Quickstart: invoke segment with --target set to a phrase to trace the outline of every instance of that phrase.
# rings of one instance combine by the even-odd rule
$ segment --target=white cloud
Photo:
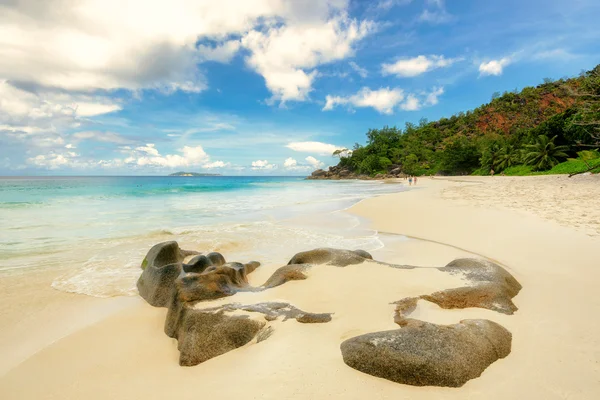
[[[352,61],[349,64],[352,69],[360,76],[365,79],[368,75],[368,71],[364,68],[360,67],[356,62]]]
[[[49,169],[56,169],[62,166],[70,163],[69,159],[62,155],[50,154],[52,155],[39,155],[28,159],[27,162],[36,166],[45,167]]]
[[[504,68],[511,63],[511,59],[507,57],[497,60],[493,60],[486,62],[481,63],[479,67],[479,71],[481,76],[486,76],[491,75],[498,76],[502,74]]]
[[[144,155],[137,158],[133,157],[134,161],[133,162],[139,166],[147,166],[173,168],[192,166],[199,166],[204,162],[208,161],[208,157],[201,146],[191,147],[185,146],[180,150],[183,154],[183,156],[178,154],[169,154],[162,157],[156,150],[156,154],[152,151],[148,151],[155,146],[146,145],[146,149],[148,156]]]
[[[259,17],[274,16],[282,12],[282,6],[265,1],[251,2],[198,0],[147,1],[143,0],[49,0],[32,6],[26,2],[16,2],[0,9],[3,21],[0,32],[0,76],[13,80],[36,82],[43,85],[68,89],[117,89],[161,88],[169,90],[197,91],[205,86],[196,72],[195,63],[203,58],[203,50],[207,58],[215,58],[215,50],[194,47],[198,37],[222,37],[230,33],[242,33],[252,27]]]
[[[94,116],[119,110],[121,106],[114,101],[103,97],[77,93],[73,94],[58,92],[35,92],[22,89],[14,86],[5,80],[0,79],[0,118],[1,124],[0,129],[12,138],[25,143],[30,147],[50,147],[64,143],[64,131],[78,128],[87,121],[87,117]]]
[[[352,19],[347,16],[348,0],[256,0],[250,1],[228,0],[174,0],[168,1],[124,0],[49,0],[31,5],[28,1],[0,4],[0,78],[69,90],[158,89],[168,92],[176,90],[195,92],[203,90],[207,85],[196,64],[206,61],[229,62],[243,47],[250,51],[246,62],[263,76],[275,100],[304,100],[317,73],[313,69],[321,64],[341,59],[352,54],[352,45],[372,30],[373,24]]]
[[[199,45],[197,48],[200,54],[200,58],[204,61],[215,61],[223,63],[229,63],[233,58],[236,54],[240,48],[240,40],[230,40],[223,43],[213,47],[206,45]]]
[[[127,155],[124,159],[117,158],[109,160],[89,161],[83,161],[68,159],[59,166],[78,167],[86,167],[95,166],[105,168],[126,167],[130,168],[147,167],[157,168],[166,168],[170,169],[184,167],[215,168],[227,166],[228,164],[221,161],[209,162],[210,158],[201,146],[185,146],[179,150],[180,154],[173,154],[161,155],[154,143],[150,143],[143,146],[139,146],[133,149],[129,146],[122,146],[120,150]],[[44,157],[37,156],[38,162],[34,163],[40,166],[47,166]],[[67,153],[72,156],[76,153]]]
[[[438,98],[443,92],[443,87],[435,88],[430,92],[414,93],[405,95],[405,92],[399,88],[390,89],[389,87],[373,90],[364,86],[358,93],[348,96],[326,96],[326,103],[322,110],[325,111],[331,110],[338,105],[345,105],[362,108],[367,107],[371,107],[384,114],[391,114],[398,108],[407,111],[415,111],[420,109],[424,106],[430,106],[438,103]]]
[[[74,167],[85,168],[90,165],[85,161],[80,159],[80,155],[72,151],[64,151],[64,149],[60,149],[58,150],[50,150],[46,153],[31,157],[26,160],[27,164],[52,170],[59,169],[63,167]]]
[[[87,117],[91,116],[95,116],[109,113],[121,110],[121,106],[116,104],[109,104],[89,103],[84,102],[73,105],[77,115]]]
[[[298,164],[297,160],[291,157],[289,157],[284,161],[283,166],[285,170],[292,171],[309,171],[315,169],[310,165],[302,164]],[[313,159],[315,158],[310,157]]]
[[[460,58],[446,58],[440,55],[434,55],[428,56],[420,55],[416,57],[408,59],[401,59],[391,64],[382,64],[382,71],[383,75],[395,75],[399,77],[413,77],[438,68],[448,67],[454,63],[463,60]]]
[[[316,169],[320,168],[325,164],[319,160],[318,160],[312,156],[309,156],[304,159],[308,162],[308,164],[311,166]]]
[[[318,73],[314,68],[320,65],[345,58],[353,54],[352,44],[374,30],[374,23],[367,21],[359,22],[341,13],[325,21],[321,19],[309,24],[276,26],[269,28],[266,32],[255,30],[249,32],[242,40],[242,45],[252,53],[246,59],[247,64],[264,77],[267,87],[272,93],[271,101],[279,101],[283,104],[287,101],[305,101],[312,88],[312,84]]]
[[[297,160],[294,159],[290,157],[284,161],[284,167],[287,168],[292,168],[297,166]]]
[[[326,104],[322,110],[332,110],[335,106],[347,104],[357,107],[370,107],[374,108],[381,113],[388,114],[394,113],[393,112],[394,107],[400,103],[405,98],[403,90],[398,88],[392,89],[388,87],[375,90],[371,90],[370,88],[364,87],[357,93],[347,97],[334,96],[326,95]]]
[[[431,92],[426,95],[425,102],[426,105],[434,105],[438,104],[439,100],[439,96],[441,96],[444,92],[444,88],[442,87],[435,87]]]
[[[135,150],[142,152],[148,155],[157,156],[159,156],[159,152],[158,151],[155,147],[155,145],[150,143],[151,144],[147,144],[144,146],[137,147]]]
[[[252,170],[269,170],[276,169],[278,165],[272,164],[271,164],[266,160],[259,160],[251,162]]]
[[[231,165],[229,164],[231,163],[226,163],[222,161],[217,161],[209,163],[203,165],[202,168],[208,169],[221,168],[225,168]]]
[[[292,150],[299,152],[310,153],[322,155],[327,155],[331,156],[334,151],[339,149],[343,149],[343,147],[338,146],[321,142],[312,142],[308,141],[306,142],[292,142],[286,145],[286,147]]]
[[[421,108],[421,104],[418,98],[411,94],[407,97],[405,102],[400,105],[400,109],[407,111],[415,111],[420,109]]]

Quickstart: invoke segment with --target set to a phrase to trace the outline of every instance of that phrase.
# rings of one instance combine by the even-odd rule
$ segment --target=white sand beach
[[[412,317],[431,322],[449,324],[472,318],[484,318],[499,323],[512,333],[512,351],[508,356],[491,364],[479,377],[458,388],[414,387],[367,375],[344,364],[339,347],[342,341],[361,334],[398,328],[393,319],[394,300],[464,285],[460,278],[429,268],[409,270],[396,269],[371,262],[340,268],[326,265],[312,268],[307,280],[290,282],[270,290],[256,293],[239,293],[230,298],[207,302],[205,307],[232,302],[286,301],[308,312],[334,312],[332,321],[324,324],[301,324],[293,320],[273,322],[274,333],[266,341],[247,345],[191,368],[178,365],[177,342],[163,333],[166,309],[152,307],[139,297],[96,298],[59,292],[50,287],[53,277],[61,271],[13,274],[0,279],[0,295],[5,305],[0,312],[0,398],[5,399],[215,399],[339,399],[592,399],[600,396],[600,299],[596,293],[600,275],[600,175],[575,177],[475,178],[421,179],[413,190],[363,200],[347,211],[363,218],[387,240],[385,248],[371,252],[377,261],[439,268],[458,257],[485,257],[502,265],[524,286],[513,300],[519,310],[511,316],[480,308],[444,310],[430,303],[421,302]],[[279,263],[266,263],[249,276],[251,285],[263,283],[277,268],[287,263],[287,258]]]

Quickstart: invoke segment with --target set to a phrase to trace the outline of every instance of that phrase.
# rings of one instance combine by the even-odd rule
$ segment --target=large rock
[[[141,296],[153,306],[162,307],[167,307],[172,296],[175,280],[179,277],[182,272],[183,266],[182,261],[189,255],[198,254],[198,252],[185,250],[181,249],[176,241],[170,241],[157,244],[150,249],[140,265],[143,271],[137,283],[138,290]]]
[[[516,305],[512,302],[512,298],[518,294],[522,287],[518,281],[507,271],[500,266],[489,261],[478,259],[456,259],[444,267],[438,269],[443,272],[462,276],[472,284],[471,286],[449,289],[420,297],[434,303],[445,309],[474,307],[485,308],[507,314],[513,314],[517,309]]]
[[[489,320],[466,320],[454,325],[439,325],[411,319],[402,329],[373,333],[351,338],[341,343],[341,351],[345,363],[351,367],[368,374],[400,383],[418,386],[436,386],[459,387],[471,379],[478,377],[493,362],[508,355],[511,349],[511,333],[501,326]]]
[[[298,253],[288,262],[288,265],[299,264],[328,264],[343,267],[354,264],[359,264],[367,260],[372,260],[372,256],[367,252],[363,250],[359,250],[353,251],[349,250],[326,248],[317,249]]]
[[[193,366],[245,345],[253,339],[265,325],[265,321],[259,321],[243,316],[230,316],[222,312],[208,312],[201,310],[196,310],[187,303],[174,303],[170,309],[166,322],[165,331],[169,336],[178,340],[178,349],[180,353],[179,363],[183,366]]]
[[[193,272],[183,274],[176,279],[174,283],[177,290],[179,301],[188,302],[210,300],[233,295],[239,291],[244,289],[249,290],[247,275],[256,269],[260,264],[257,262],[252,262],[245,264],[234,262],[216,266],[212,265],[205,268],[201,273]]]
[[[227,262],[221,254],[215,253],[194,256],[187,264],[183,262],[186,256],[199,253],[181,250],[176,242],[165,242],[151,248],[142,264],[142,273],[137,284],[141,296],[153,306],[168,307],[164,330],[167,335],[177,339],[180,352],[180,364],[186,366],[195,365],[244,345],[256,338],[257,342],[266,339],[272,331],[271,327],[265,327],[267,323],[281,316],[285,319],[292,318],[301,323],[322,323],[331,321],[331,313],[312,313],[301,310],[288,303],[262,303],[250,305],[229,304],[210,309],[197,309],[199,302],[233,295],[242,290],[254,291],[265,290],[282,284],[290,280],[307,279],[303,272],[312,267],[307,264],[285,266],[277,270],[265,284],[259,287],[249,286],[248,275],[261,265],[254,261],[245,264],[234,262]],[[346,260],[349,256],[334,249],[332,259]],[[264,318],[258,320],[247,315],[237,315],[241,312],[264,314]],[[351,257],[358,257],[358,252]]]
[[[152,265],[148,265],[143,271],[137,282],[137,286],[140,296],[153,306],[158,307],[167,307],[173,297],[175,290],[174,282],[179,277],[182,272],[182,263],[166,264],[160,267],[156,267]]]
[[[142,263],[143,271],[137,283],[138,290],[141,296],[153,306],[162,307],[168,307],[176,293],[181,301],[197,301],[208,300],[233,295],[238,291],[248,287],[247,274],[255,270],[261,264],[254,261],[246,264],[236,263],[226,263],[225,258],[219,253],[214,252],[207,255],[197,255],[187,263],[182,262],[187,255],[198,254],[198,252],[184,250],[180,249],[177,242],[172,241],[158,244],[151,248]]]
[[[302,280],[307,279],[306,272],[311,268],[311,264],[291,264],[293,265],[288,265],[278,268],[268,279],[262,286],[264,288],[272,288],[283,284],[289,281],[294,280]]]
[[[198,254],[197,252],[182,250],[176,241],[167,241],[154,245],[148,252],[141,264],[141,268],[144,269],[148,266],[162,267],[163,266],[169,264],[182,262],[187,255]]]

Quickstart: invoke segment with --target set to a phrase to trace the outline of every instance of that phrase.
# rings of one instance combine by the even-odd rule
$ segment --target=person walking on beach
[[[412,176],[410,176],[408,177],[409,185],[409,186],[412,185],[412,178],[413,180]]]
[[[417,178],[418,177],[414,176],[414,185],[418,184],[417,183]]]

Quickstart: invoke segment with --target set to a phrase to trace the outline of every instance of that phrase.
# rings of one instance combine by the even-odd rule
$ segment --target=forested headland
[[[600,64],[592,70],[581,73],[578,77],[556,80],[545,79],[542,84],[516,91],[493,94],[491,102],[475,109],[435,121],[421,120],[419,124],[407,123],[404,128],[387,126],[367,131],[367,145],[356,144],[352,149],[337,150],[333,155],[340,158],[339,164],[332,168],[334,177],[354,175],[371,176],[395,174],[420,175],[502,174],[511,175],[522,175],[544,173],[561,173],[600,172]],[[326,173],[322,171],[321,177],[327,179]]]

